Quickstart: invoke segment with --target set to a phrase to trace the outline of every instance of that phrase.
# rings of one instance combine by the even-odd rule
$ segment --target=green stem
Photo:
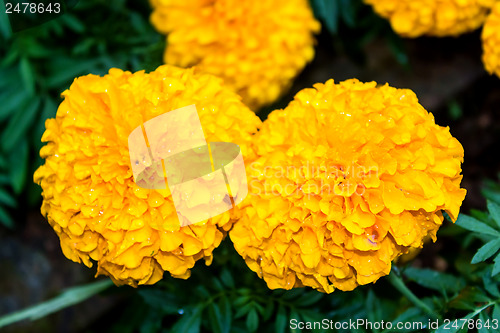
[[[22,310],[0,317],[0,328],[25,319],[35,320],[43,317],[83,301],[113,285],[112,281],[109,279],[105,279],[85,285],[69,288],[59,295],[49,300]]]
[[[396,272],[394,270],[388,275],[388,279],[391,284],[406,297],[416,306],[418,307],[433,318],[437,319],[439,316],[435,314],[433,310],[425,303],[418,298],[406,285]]]

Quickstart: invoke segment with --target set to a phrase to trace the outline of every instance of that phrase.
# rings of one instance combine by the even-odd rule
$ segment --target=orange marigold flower
[[[421,247],[424,238],[428,235],[435,241],[437,231],[443,220],[443,209],[455,221],[466,192],[460,188],[463,151],[461,144],[450,134],[449,129],[436,125],[433,116],[420,105],[416,96],[411,90],[394,88],[387,85],[377,87],[376,82],[362,83],[354,79],[336,84],[331,80],[300,91],[285,109],[273,111],[254,140],[255,154],[249,167],[249,198],[243,215],[229,233],[235,247],[251,269],[267,282],[269,287],[290,289],[294,287],[309,286],[328,293],[335,289],[352,290],[357,286],[370,283],[389,273],[392,260],[411,249]]]
[[[455,36],[472,31],[478,28],[483,24],[490,9],[496,0],[363,0],[368,4],[372,5],[375,12],[381,16],[389,20],[394,30],[399,34],[406,37],[416,37],[424,35],[441,37],[444,36]]]
[[[484,65],[487,71],[491,74],[495,74],[500,77],[500,2],[498,2],[493,8],[491,13],[488,17],[484,25],[482,32],[483,55],[482,57]]]
[[[289,88],[293,79],[314,56],[314,42],[313,33],[319,32],[320,24],[315,20],[307,0],[279,0],[257,1],[223,0],[193,0],[180,2],[173,0],[151,0],[154,10],[150,19],[158,31],[168,35],[164,59],[166,63],[186,67],[195,65],[202,70],[223,78],[226,84],[243,97],[243,101],[253,109],[272,103]]]
[[[197,73],[196,69],[183,69],[171,66],[162,66],[150,73],[140,72],[132,73],[113,68],[104,77],[89,75],[77,78],[63,94],[64,100],[58,108],[56,118],[47,120],[42,141],[48,142],[39,152],[45,163],[34,173],[34,179],[43,189],[42,213],[59,236],[62,250],[66,257],[91,267],[93,260],[98,262],[97,274],[109,275],[116,284],[152,284],[161,279],[165,270],[177,278],[188,278],[195,261],[203,258],[207,264],[211,263],[213,250],[217,247],[237,217],[238,211],[227,212],[201,223],[181,227],[169,190],[154,190],[141,188],[134,182],[128,147],[128,137],[131,131],[148,120],[166,112],[195,103],[207,141],[231,141],[241,146],[244,155],[248,149],[247,144],[260,125],[260,120],[243,104],[235,93],[222,86],[222,80],[211,75]]]

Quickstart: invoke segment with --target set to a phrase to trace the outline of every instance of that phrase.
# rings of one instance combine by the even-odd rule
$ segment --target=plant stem
[[[437,319],[439,316],[435,314],[433,310],[426,304],[422,301],[410,290],[399,276],[396,271],[392,270],[388,277],[389,282],[399,291],[406,297],[416,306],[418,307],[433,318]]]

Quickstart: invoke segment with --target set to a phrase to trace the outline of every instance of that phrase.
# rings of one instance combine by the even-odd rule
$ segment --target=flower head
[[[487,71],[491,74],[495,74],[500,77],[500,2],[498,2],[493,8],[484,25],[482,32],[483,56],[482,55],[483,62]]]
[[[158,31],[168,35],[164,59],[166,63],[185,67],[195,65],[200,69],[223,78],[226,84],[243,97],[243,102],[253,109],[272,103],[289,87],[293,79],[314,56],[314,45],[313,33],[318,32],[320,25],[314,18],[307,0],[280,0],[258,1],[220,0],[209,1],[203,0],[178,1],[172,0],[151,0],[154,10],[150,20]]]
[[[363,0],[368,4],[372,5],[376,13],[385,18],[389,19],[394,31],[403,36],[408,37],[416,37],[424,35],[441,37],[444,36],[455,36],[472,31],[478,28],[483,24],[490,9],[496,0]]]
[[[56,118],[47,120],[43,141],[48,143],[39,152],[45,163],[35,172],[34,179],[43,189],[42,213],[59,236],[63,254],[72,260],[92,267],[92,260],[97,261],[97,274],[109,275],[116,284],[152,284],[162,278],[164,270],[175,277],[187,278],[196,260],[204,258],[208,265],[212,259],[212,251],[217,247],[237,216],[237,211],[227,212],[201,223],[181,227],[169,190],[152,190],[139,187],[134,181],[128,148],[128,137],[132,130],[160,114],[192,104],[196,105],[206,138],[210,141],[229,141],[240,145],[245,155],[250,137],[260,125],[260,120],[242,103],[237,95],[221,85],[220,79],[210,75],[197,73],[195,69],[183,69],[170,66],[162,66],[150,74],[143,71],[132,73],[113,68],[104,77],[89,75],[77,78],[63,94],[64,100],[58,108]]]
[[[336,84],[331,80],[300,91],[285,109],[273,111],[254,140],[255,154],[249,167],[249,198],[243,215],[229,233],[235,247],[251,269],[266,281],[270,288],[290,288],[302,286],[309,286],[328,293],[335,289],[352,290],[357,286],[373,282],[390,272],[391,261],[411,248],[419,248],[427,234],[435,241],[437,231],[443,220],[443,209],[455,221],[466,191],[460,188],[463,151],[461,144],[450,134],[449,129],[436,125],[433,116],[422,107],[411,90],[394,88],[387,85],[377,86],[375,82],[362,83],[354,79]]]

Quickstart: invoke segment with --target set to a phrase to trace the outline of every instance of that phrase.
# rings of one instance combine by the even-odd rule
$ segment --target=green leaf
[[[249,332],[253,332],[257,331],[259,324],[259,319],[258,314],[255,308],[251,310],[250,311],[247,316],[246,321],[246,326]]]
[[[35,75],[34,70],[28,58],[26,57],[22,57],[19,64],[20,68],[21,77],[23,81],[25,89],[27,90],[30,95],[33,95],[35,91]]]
[[[154,333],[159,332],[162,326],[162,319],[163,315],[162,312],[154,308],[148,308],[148,312],[147,310],[142,318],[139,332],[142,333]]]
[[[157,309],[166,314],[177,314],[179,309],[178,304],[177,306],[178,301],[172,293],[157,289],[141,289],[137,292],[143,299],[145,303],[149,305],[149,307]]]
[[[11,207],[15,207],[17,204],[16,200],[11,196],[9,192],[2,188],[0,188],[0,204]]]
[[[494,260],[494,263],[492,271],[492,276],[494,276],[500,273],[500,254],[496,256]]]
[[[27,175],[28,163],[28,156],[29,150],[27,141],[21,141],[17,148],[16,152],[12,153],[8,156],[9,160],[9,173],[11,180],[11,185],[13,189],[15,194],[20,194],[25,184]]]
[[[97,294],[114,284],[112,282],[109,278],[82,286],[74,287],[68,289],[58,296],[52,299],[31,307],[0,317],[0,328],[25,319],[36,320],[63,309],[83,301]]]
[[[223,332],[227,332],[227,333],[231,332],[232,322],[232,309],[231,304],[229,300],[226,296],[222,296],[220,302],[219,306],[221,310]]]
[[[356,3],[350,0],[340,0],[340,4],[341,8],[340,13],[344,22],[346,23],[346,25],[352,28],[356,25]]]
[[[240,318],[246,315],[253,309],[254,309],[254,302],[249,302],[251,303],[247,303],[237,309],[235,314],[235,318]]]
[[[14,227],[14,222],[9,214],[4,208],[5,207],[0,206],[0,223],[6,227],[6,228],[13,229]]]
[[[221,275],[220,277],[223,284],[227,287],[233,289],[235,288],[235,285],[234,280],[230,272],[230,271],[225,268],[222,271]]]
[[[483,271],[482,277],[485,290],[495,297],[499,298],[500,296],[499,284],[492,278],[492,266],[487,266],[489,267]]]
[[[475,264],[484,261],[494,255],[500,248],[500,238],[499,238],[491,241],[490,241],[481,247],[474,256],[471,261],[472,264]]]
[[[418,316],[422,314],[421,310],[415,307],[412,307],[402,313],[392,321],[392,327],[396,327],[399,322],[403,323],[413,321],[413,322],[417,322],[417,320],[415,320]],[[405,330],[405,332],[411,332],[416,330],[417,328],[414,330]],[[388,332],[387,328],[384,332]]]
[[[498,302],[497,302],[494,307],[492,315],[492,319],[498,319],[496,320],[500,321],[500,303]]]
[[[487,225],[483,223],[478,220],[464,214],[460,214],[455,224],[465,229],[476,232],[490,235],[498,237],[500,237],[500,233]]]
[[[421,269],[410,267],[404,270],[404,275],[411,280],[427,288],[440,291],[457,292],[462,289],[465,285],[464,279],[448,274],[439,272],[428,269]]]
[[[36,114],[41,102],[41,98],[36,98],[24,109],[20,109],[9,122],[1,137],[2,142],[1,143],[3,149],[7,152],[11,152],[14,147],[19,144],[20,139],[25,137],[27,131],[34,121]]]
[[[315,291],[310,291],[305,293],[301,296],[294,302],[297,306],[302,307],[307,307],[316,303],[322,299],[324,295],[325,294]]]
[[[199,333],[201,324],[201,317],[203,310],[203,306],[199,306],[189,311],[186,310],[182,316],[182,318],[175,323],[172,328],[171,332],[188,333]]]
[[[0,122],[10,117],[12,113],[17,112],[22,113],[22,109],[26,103],[29,96],[28,92],[24,89],[22,89],[22,85],[18,83],[13,83],[12,87],[8,87],[5,89],[0,90],[0,99],[2,103],[0,107]]]
[[[487,199],[492,201],[498,204],[500,204],[500,186],[494,182],[489,180],[485,182],[485,186],[481,191],[482,195]]]
[[[476,307],[476,303],[490,302],[490,298],[480,289],[476,287],[468,286],[462,290],[459,294],[449,302],[449,306],[452,308],[464,310],[474,310]]]
[[[294,289],[285,291],[282,297],[283,300],[291,301],[291,300],[295,299],[300,296],[304,293],[304,289],[302,288],[296,288]]]
[[[288,320],[287,315],[286,308],[282,305],[280,305],[278,309],[276,318],[275,323],[275,332],[278,333],[284,333],[286,329]]]
[[[316,15],[319,19],[323,21],[326,27],[331,34],[335,35],[338,31],[338,27],[339,7],[338,0],[313,0],[313,7]]]
[[[5,11],[4,1],[2,0],[0,3],[1,8],[0,11],[0,33],[7,41],[12,35],[12,31],[9,22],[8,15]]]
[[[72,30],[76,32],[82,34],[85,30],[85,25],[73,15],[69,13],[66,13],[60,18],[63,23]]]
[[[275,302],[273,301],[270,301],[266,302],[265,308],[262,314],[263,318],[263,321],[266,321],[270,319],[274,312],[275,304]]]
[[[500,205],[497,204],[489,200],[488,199],[487,206],[488,210],[491,216],[496,223],[499,228],[500,228]]]
[[[221,312],[217,303],[213,302],[211,302],[208,306],[208,312],[211,331],[215,333],[220,333],[224,332],[223,323]]]

